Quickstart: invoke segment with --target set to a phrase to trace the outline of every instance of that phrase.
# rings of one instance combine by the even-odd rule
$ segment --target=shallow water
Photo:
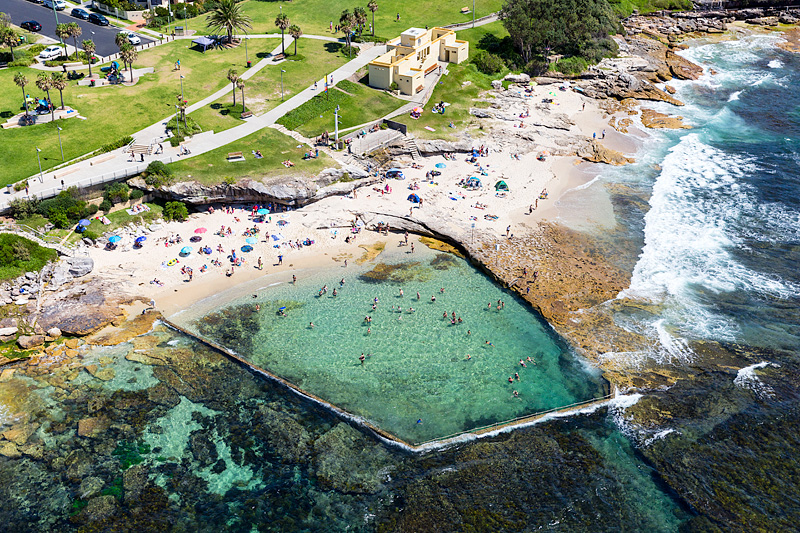
[[[495,285],[463,259],[418,246],[412,255],[406,247],[386,251],[369,264],[301,274],[297,284],[283,283],[258,291],[256,300],[249,295],[227,302],[224,293],[175,319],[182,324],[192,323],[193,328],[257,365],[342,408],[367,420],[413,444],[602,396],[603,384],[597,375],[581,364],[525,304]],[[201,318],[195,318],[198,312],[212,305],[218,310]],[[283,306],[288,316],[275,314]],[[260,281],[261,286],[273,284],[269,279]],[[329,289],[320,296],[321,286]]]

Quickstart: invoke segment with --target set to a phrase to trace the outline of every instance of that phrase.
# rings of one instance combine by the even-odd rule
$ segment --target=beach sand
[[[351,235],[350,224],[359,214],[370,213],[374,221],[384,214],[388,217],[401,217],[422,223],[434,219],[462,236],[472,230],[483,238],[505,239],[508,226],[510,233],[528,231],[544,220],[555,220],[558,216],[557,199],[565,192],[592,180],[594,165],[580,164],[576,157],[550,156],[544,161],[536,160],[539,152],[554,145],[548,129],[536,128],[535,150],[519,151],[520,143],[507,142],[517,130],[518,122],[484,119],[491,127],[491,134],[474,143],[474,147],[487,146],[490,154],[477,160],[483,173],[462,154],[456,154],[455,160],[447,160],[442,156],[425,157],[422,168],[404,168],[405,180],[387,180],[380,186],[357,188],[352,195],[330,197],[296,210],[273,214],[263,223],[254,223],[249,216],[253,205],[237,205],[232,215],[217,207],[214,213],[195,213],[185,222],[164,223],[161,228],[146,234],[147,240],[140,249],[133,248],[133,240],[144,231],[128,227],[117,233],[124,237],[115,251],[90,247],[89,252],[95,263],[95,275],[113,276],[146,298],[154,300],[156,308],[167,317],[206,297],[268,274],[285,273],[287,282],[297,270],[330,266],[344,267],[344,260],[354,261],[364,254],[360,245],[398,240],[400,235],[383,236],[363,229],[354,241],[345,242],[346,236]],[[520,100],[520,112],[546,94],[553,98],[555,111],[568,115],[575,123],[567,135],[590,138],[595,132],[599,141],[605,128],[607,138],[600,141],[612,148],[623,151],[634,150],[638,143],[607,125],[608,117],[591,100],[573,91],[561,91],[535,86],[532,100]],[[240,250],[246,243],[243,231],[254,226],[261,228],[252,252],[244,253]],[[232,249],[247,261],[227,278],[225,272],[230,266],[229,255]],[[457,185],[459,181],[474,176],[481,179],[483,186],[477,190],[467,190]],[[313,239],[313,245],[295,249],[288,246],[287,241]],[[207,228],[200,243],[188,242],[198,228]],[[495,191],[495,183],[501,180],[508,184],[510,192],[503,194]],[[433,169],[442,171],[430,184],[424,180],[426,172]],[[421,207],[406,200],[413,191],[424,200]],[[215,235],[221,226],[232,227],[232,236]],[[265,241],[266,232],[281,234],[281,241]],[[193,281],[180,272],[183,265],[193,268]],[[528,214],[544,189],[548,192],[547,199],[538,199],[538,209]],[[183,243],[167,246],[165,242],[179,234]],[[212,255],[198,255],[199,246],[210,246]],[[182,258],[179,253],[183,246],[192,246],[192,253]],[[259,256],[264,262],[263,270],[255,269]],[[211,259],[221,260],[222,267],[212,265]],[[209,266],[206,273],[199,272],[203,264]],[[277,265],[279,255],[283,255],[283,265]],[[435,168],[436,163],[443,163],[445,168]],[[224,253],[216,252],[221,243]],[[173,259],[179,262],[166,266]]]

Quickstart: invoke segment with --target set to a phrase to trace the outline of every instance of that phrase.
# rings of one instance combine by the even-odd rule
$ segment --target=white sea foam
[[[740,91],[736,91],[732,93],[729,97],[728,102],[736,101],[739,100],[739,97],[742,92],[741,89]]]
[[[740,369],[733,383],[739,387],[749,389],[755,393],[758,397],[763,399],[772,398],[775,396],[774,390],[760,380],[755,371],[760,368],[764,368],[768,366],[779,367],[779,365],[770,362],[762,361],[762,362]]]
[[[676,430],[669,428],[659,430],[654,433],[649,437],[644,440],[643,446],[647,447],[658,440],[662,440],[668,435],[672,433],[676,433]]]
[[[769,62],[768,65],[769,68],[777,69],[783,67],[783,63],[779,60],[778,59],[774,59]]]

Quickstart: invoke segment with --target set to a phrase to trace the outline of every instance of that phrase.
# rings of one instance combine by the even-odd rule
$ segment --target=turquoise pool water
[[[291,274],[267,276],[249,287],[238,287],[235,292],[219,294],[172,319],[232,350],[253,363],[354,414],[361,417],[413,444],[603,395],[603,381],[571,354],[542,320],[463,259],[418,246],[413,255],[404,247],[385,251],[377,259],[364,265],[299,272],[297,284],[291,284]],[[286,317],[276,313],[285,306]]]

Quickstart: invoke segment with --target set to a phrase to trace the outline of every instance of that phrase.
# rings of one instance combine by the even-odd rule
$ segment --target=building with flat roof
[[[439,62],[460,63],[468,58],[469,46],[468,41],[458,40],[453,30],[436,27],[429,30],[418,28],[410,28],[387,43],[387,52],[369,63],[369,85],[381,89],[389,89],[395,82],[402,94],[413,95],[424,89],[424,76],[436,70]]]

